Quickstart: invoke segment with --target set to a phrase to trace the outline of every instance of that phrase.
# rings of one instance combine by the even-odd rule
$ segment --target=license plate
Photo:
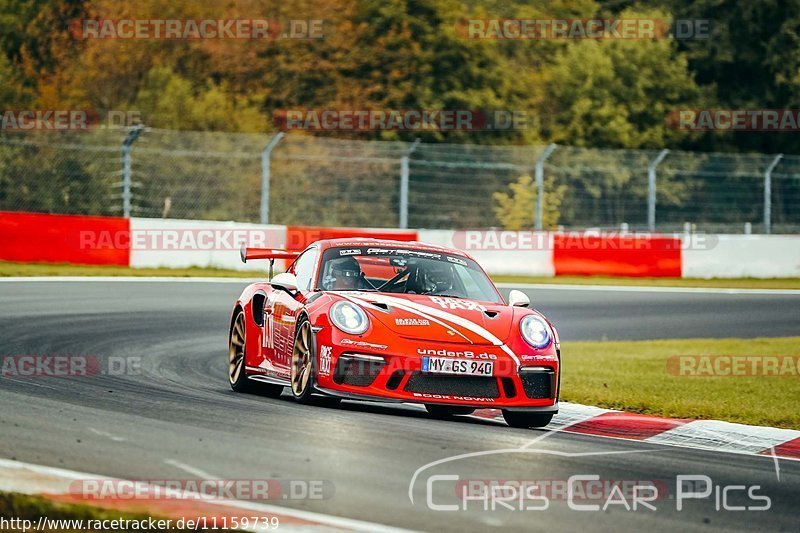
[[[422,357],[422,372],[432,373],[468,375],[493,376],[493,362],[485,361],[479,361],[467,359],[457,359],[434,357],[426,357]]]

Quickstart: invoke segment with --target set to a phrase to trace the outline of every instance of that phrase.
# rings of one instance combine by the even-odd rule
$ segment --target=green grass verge
[[[30,520],[35,528],[40,517],[45,517],[51,520],[83,520],[86,526],[88,520],[128,520],[147,521],[151,516],[145,513],[137,513],[123,512],[86,505],[59,502],[43,497],[7,492],[0,492],[0,517],[8,520],[13,519]],[[81,529],[71,529],[67,528],[57,529],[43,529],[38,531],[51,531],[61,533],[67,533],[108,532],[105,530],[85,527]],[[0,532],[19,532],[23,529],[0,528]],[[170,531],[177,531],[177,529],[170,529]],[[160,519],[154,516],[155,521]]]
[[[614,342],[566,342],[562,344],[562,400],[639,413],[681,418],[716,419],[748,424],[800,429],[800,376],[792,375],[748,377],[738,376],[720,377],[680,376],[667,368],[670,356],[691,355],[779,355],[800,357],[800,337],[783,338],[670,340]]]
[[[556,278],[552,277],[512,276],[497,275],[491,277],[496,282],[519,283],[554,284],[650,286],[678,287],[726,288],[800,289],[800,278],[772,279],[738,278],[734,279],[683,279],[659,278],[585,277],[573,276]],[[266,267],[262,276],[257,272],[244,272],[233,270],[206,268],[187,268],[183,269],[155,268],[134,269],[128,267],[106,266],[89,266],[62,264],[47,264],[4,262],[0,261],[0,277],[21,276],[132,276],[145,277],[160,276],[183,277],[232,277],[237,278],[248,277],[257,278],[266,276]]]

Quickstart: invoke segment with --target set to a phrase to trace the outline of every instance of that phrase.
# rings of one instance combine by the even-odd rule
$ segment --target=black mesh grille
[[[555,374],[552,372],[520,372],[520,376],[526,396],[533,399],[551,398],[553,389],[553,382]]]
[[[373,383],[385,364],[383,361],[367,361],[350,357],[344,355],[339,358],[334,374],[334,383],[357,386],[368,386]]]
[[[496,378],[492,377],[435,375],[415,373],[410,376],[405,388],[407,392],[448,395],[467,396],[491,398],[496,398],[500,396]]]

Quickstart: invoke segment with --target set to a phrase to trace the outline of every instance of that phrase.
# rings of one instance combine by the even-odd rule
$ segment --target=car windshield
[[[395,293],[435,295],[443,297],[465,298],[494,303],[502,303],[502,299],[493,284],[475,261],[465,257],[445,252],[407,248],[349,247],[328,248],[323,255],[317,286],[323,290],[332,291],[352,290]]]

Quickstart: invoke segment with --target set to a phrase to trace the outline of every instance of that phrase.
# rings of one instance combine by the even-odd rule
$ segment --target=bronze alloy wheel
[[[285,386],[275,383],[268,383],[255,381],[247,375],[245,366],[246,362],[246,336],[245,313],[240,308],[232,323],[229,338],[229,363],[228,370],[230,387],[234,391],[255,393],[272,398],[279,398]]]
[[[323,395],[316,389],[316,343],[311,324],[306,318],[301,318],[296,334],[292,355],[290,374],[292,392],[295,399],[298,403],[330,407],[334,407],[340,403],[341,398]]]
[[[236,384],[241,382],[241,374],[243,374],[245,346],[245,334],[244,313],[240,311],[237,315],[230,333],[229,350],[229,378],[231,385]]]
[[[298,329],[292,353],[291,370],[291,385],[294,395],[299,398],[307,396],[311,391],[309,390],[313,369],[312,352],[311,348],[312,344],[312,336],[311,323],[303,320]]]

